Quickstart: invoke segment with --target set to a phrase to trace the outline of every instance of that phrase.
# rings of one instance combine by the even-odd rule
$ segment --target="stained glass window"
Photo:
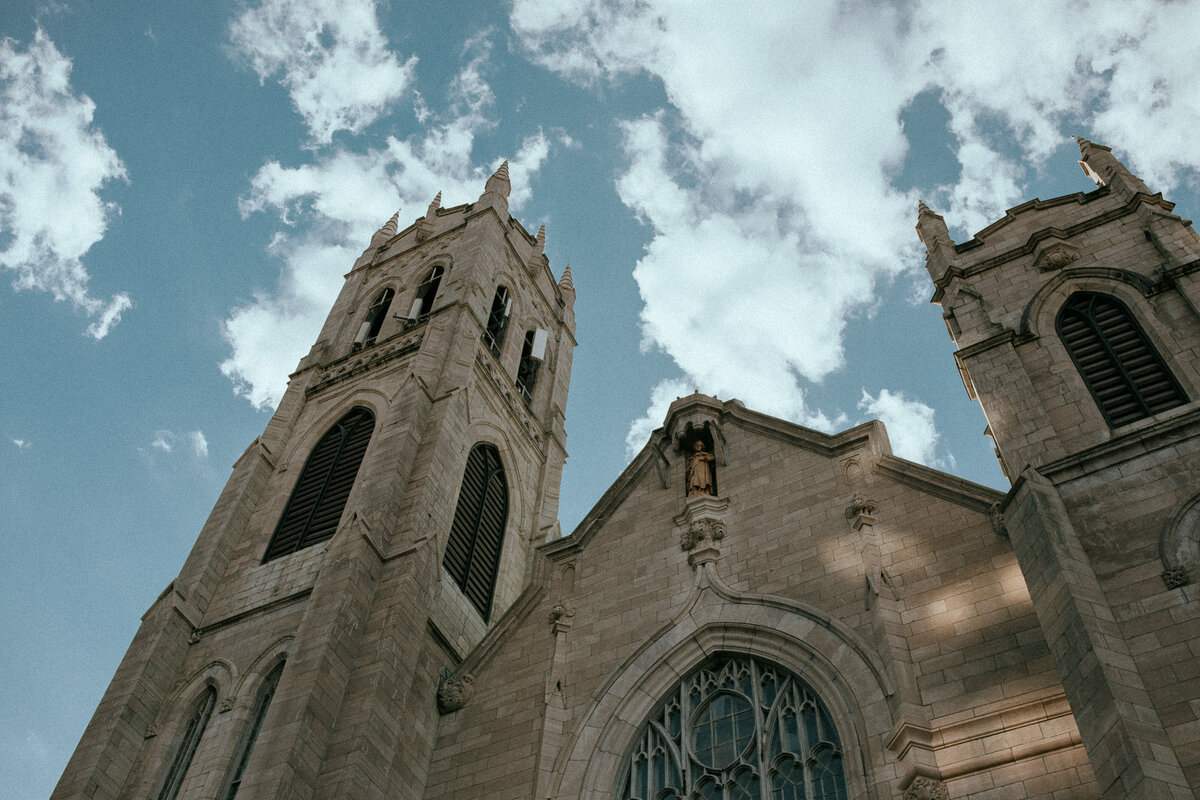
[[[840,741],[828,710],[812,688],[793,674],[773,664],[748,656],[726,654],[710,660],[678,684],[660,703],[638,735],[626,759],[615,800],[849,800]]]

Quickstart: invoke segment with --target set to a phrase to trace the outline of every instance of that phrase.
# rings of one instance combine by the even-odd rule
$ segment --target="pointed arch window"
[[[395,294],[393,289],[389,288],[383,290],[372,303],[355,338],[354,349],[373,345],[386,319],[388,310]]]
[[[506,479],[497,448],[490,444],[481,443],[474,446],[469,456],[443,563],[444,567],[486,622],[489,617],[502,546],[508,507],[508,495]]]
[[[429,314],[433,309],[433,304],[439,288],[440,282],[444,274],[444,269],[441,265],[432,267],[418,287],[410,314],[410,318],[415,319]]]
[[[545,357],[547,334],[545,330],[539,329],[527,331],[524,341],[515,384],[526,404],[530,404],[532,400],[532,394],[536,381],[539,368]]]
[[[826,706],[810,686],[783,668],[750,656],[721,654],[705,663],[673,688],[649,717],[626,756],[614,800],[845,800],[849,798],[840,740]]]
[[[512,300],[506,287],[499,285],[495,294],[483,336],[484,341],[495,356],[499,357],[511,311]]]
[[[375,420],[373,413],[364,407],[355,407],[335,424],[319,441],[306,462],[263,559],[264,563],[329,539],[334,535],[372,434]]]
[[[1060,337],[1109,425],[1116,427],[1150,416],[1187,402],[1187,398],[1136,320],[1125,305],[1112,296],[1089,292],[1078,292],[1070,297],[1059,312],[1056,325]]]
[[[210,685],[194,707],[177,745],[161,789],[156,796],[156,800],[176,800],[183,782],[199,744],[216,702],[216,690]]]
[[[240,786],[246,766],[251,755],[284,667],[284,662],[280,662],[265,678],[258,692],[249,723],[238,750],[234,768],[225,796],[225,800],[234,800]]]

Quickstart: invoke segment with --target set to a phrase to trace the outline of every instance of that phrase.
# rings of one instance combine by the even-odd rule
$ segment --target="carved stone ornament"
[[[202,636],[202,632],[200,628],[196,628],[191,631],[188,640],[189,645],[197,643],[201,640]]]
[[[857,492],[852,496],[850,505],[846,509],[845,515],[847,519],[852,521],[861,516],[874,516],[878,508],[876,503],[872,500],[863,492]]]
[[[144,737],[146,739],[152,738],[158,735],[160,728],[158,723],[151,723],[147,728],[145,732]]]
[[[1163,581],[1167,589],[1174,589],[1184,587],[1190,583],[1190,579],[1187,566],[1181,565],[1164,570],[1161,575]]]
[[[938,780],[924,776],[917,776],[905,791],[903,795],[903,800],[949,800],[948,791],[944,783]]]
[[[465,672],[463,675],[443,680],[439,686],[437,694],[438,708],[440,713],[445,714],[451,713],[464,707],[472,698],[474,690],[474,676]]]
[[[235,704],[235,700],[233,696],[228,696],[222,699],[218,707],[218,713],[226,713],[232,710]]]
[[[1005,516],[1000,507],[1000,503],[992,503],[989,512],[989,518],[995,533],[1000,536],[1008,538],[1008,534]]]
[[[1041,249],[1035,260],[1035,264],[1039,270],[1046,271],[1062,269],[1080,258],[1078,250],[1072,246],[1063,242],[1056,242]]]
[[[564,623],[569,623],[575,614],[574,608],[569,604],[564,601],[555,603],[548,617],[551,624],[557,626]]]
[[[703,542],[714,542],[722,540],[725,535],[725,526],[723,521],[715,519],[701,519],[694,522],[680,533],[681,548],[687,552]]]

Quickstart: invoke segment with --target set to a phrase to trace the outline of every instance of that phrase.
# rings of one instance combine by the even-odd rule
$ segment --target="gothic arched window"
[[[529,330],[525,336],[515,384],[521,396],[528,405],[531,401],[533,389],[536,382],[538,370],[544,358],[546,342],[546,333],[541,330]]]
[[[1059,312],[1056,326],[1060,337],[1109,425],[1115,427],[1141,419],[1187,402],[1186,396],[1128,309],[1117,299],[1107,295],[1088,292],[1078,292],[1070,297]]]
[[[161,788],[156,796],[157,800],[174,800],[178,794],[203,734],[216,702],[216,690],[210,685],[194,707],[183,733],[178,742],[167,773]]]
[[[511,311],[512,301],[507,288],[503,286],[499,286],[496,291],[483,335],[483,339],[493,354],[498,357],[500,353]]]
[[[444,271],[443,266],[434,266],[426,276],[418,287],[411,314],[415,317],[427,315],[432,311],[434,302]]]
[[[705,663],[673,688],[650,716],[627,754],[614,800],[848,800],[849,796],[840,742],[827,708],[809,685],[782,668],[750,656],[721,654]]]
[[[507,483],[497,449],[492,444],[481,443],[474,446],[469,456],[443,563],[444,567],[486,622],[489,616],[506,524],[508,500]]]
[[[382,291],[372,303],[356,336],[354,344],[355,349],[373,344],[381,329],[395,293],[393,289],[389,288]]]
[[[355,407],[334,425],[319,441],[306,462],[263,559],[263,563],[329,539],[334,535],[372,434],[375,420],[371,411],[362,407]]]
[[[225,796],[225,800],[233,800],[237,793],[247,764],[250,758],[284,666],[282,661],[265,678],[258,692],[249,723],[239,747],[234,769]]]

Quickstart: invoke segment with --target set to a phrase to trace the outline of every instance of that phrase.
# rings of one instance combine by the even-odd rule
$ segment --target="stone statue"
[[[687,490],[687,497],[713,494],[713,481],[711,463],[715,461],[715,456],[705,450],[703,441],[697,439],[693,446],[693,451],[689,459],[686,470]]]

